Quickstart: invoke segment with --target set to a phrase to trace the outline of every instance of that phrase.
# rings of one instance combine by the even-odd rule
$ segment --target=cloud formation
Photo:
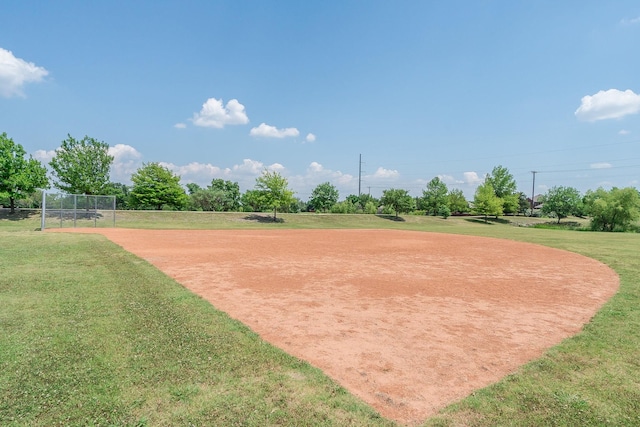
[[[315,142],[316,138],[317,137],[313,134],[312,133],[308,133],[306,137],[305,136],[305,141],[308,142]]]
[[[27,62],[20,58],[15,57],[11,51],[0,48],[0,96],[8,98],[14,96],[24,96],[22,89],[25,84],[33,82],[41,82],[49,73],[45,68],[38,66],[31,62]]]
[[[640,16],[636,17],[631,19],[627,18],[622,19],[620,22],[621,25],[626,26],[640,24]]]
[[[244,105],[240,104],[237,99],[231,99],[224,107],[222,99],[209,98],[203,105],[200,113],[195,113],[191,120],[196,126],[218,128],[222,128],[227,125],[236,125],[247,124],[249,120],[246,114]]]
[[[630,90],[621,91],[616,89],[611,89],[606,91],[600,91],[594,95],[587,95],[582,98],[580,107],[574,113],[578,119],[591,122],[601,120],[622,118],[627,115],[634,114],[640,112],[640,95],[636,94]]]
[[[262,123],[257,127],[251,128],[250,135],[255,137],[276,138],[295,137],[299,135],[298,129],[294,128],[287,128],[279,129],[274,126],[267,125],[266,123]]]
[[[142,154],[133,147],[125,144],[117,144],[114,146],[110,146],[107,153],[115,158],[114,159],[111,169],[111,179],[112,181],[125,183],[130,181],[131,175],[136,172],[138,168],[142,165]]]
[[[372,176],[375,178],[382,178],[387,179],[396,178],[400,175],[398,171],[397,170],[393,170],[382,168],[384,167],[379,167],[376,171]]]
[[[594,163],[590,165],[590,168],[595,169],[607,169],[612,167],[612,164],[605,162],[600,162],[598,163]]]

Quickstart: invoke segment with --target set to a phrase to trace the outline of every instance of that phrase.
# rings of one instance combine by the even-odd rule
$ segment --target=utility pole
[[[359,171],[358,190],[358,195],[360,198],[361,192],[361,183],[362,165],[362,156],[360,153],[359,158]]]
[[[535,190],[535,177],[537,172],[538,174],[538,171],[531,171],[531,172],[533,176],[532,193],[531,202],[531,211],[530,216],[533,216],[533,212],[535,203],[534,204]]]

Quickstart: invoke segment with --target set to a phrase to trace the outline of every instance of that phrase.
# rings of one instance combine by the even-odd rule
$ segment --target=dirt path
[[[129,251],[150,262],[188,288],[257,332],[262,338],[317,367],[378,410],[384,416],[409,425],[420,422],[444,406],[502,378],[563,339],[577,333],[607,299],[617,291],[619,280],[614,271],[601,263],[581,255],[535,245],[502,240],[431,233],[386,230],[168,231],[113,229],[89,229],[80,232],[99,232]]]

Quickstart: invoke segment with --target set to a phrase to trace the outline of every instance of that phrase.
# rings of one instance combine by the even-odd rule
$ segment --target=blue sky
[[[77,138],[87,135],[108,143],[115,158],[111,180],[130,184],[129,177],[144,162],[163,162],[182,177],[182,183],[208,184],[214,177],[238,181],[243,191],[252,187],[263,168],[272,168],[287,177],[297,196],[306,201],[315,185],[329,180],[339,188],[341,197],[358,192],[359,154],[363,155],[361,189],[378,197],[385,188],[405,188],[417,197],[435,175],[471,198],[479,182],[496,164],[509,168],[522,192],[532,194],[532,171],[536,170],[536,195],[556,185],[577,187],[581,192],[601,186],[640,187],[640,3],[633,1],[321,1],[49,1],[4,0],[0,6],[0,129],[35,157],[47,162],[68,133]]]

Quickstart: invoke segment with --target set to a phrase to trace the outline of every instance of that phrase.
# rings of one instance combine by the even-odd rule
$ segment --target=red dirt
[[[541,355],[546,349],[579,332],[601,305],[615,293],[620,282],[615,272],[602,263],[577,254],[536,245],[503,240],[433,233],[381,230],[352,230],[170,231],[111,229],[88,229],[75,231],[100,233],[132,253],[137,254],[221,310],[249,326],[265,340],[314,365],[379,411],[382,415],[405,424],[415,424],[436,413],[439,409],[515,371],[521,365]]]

